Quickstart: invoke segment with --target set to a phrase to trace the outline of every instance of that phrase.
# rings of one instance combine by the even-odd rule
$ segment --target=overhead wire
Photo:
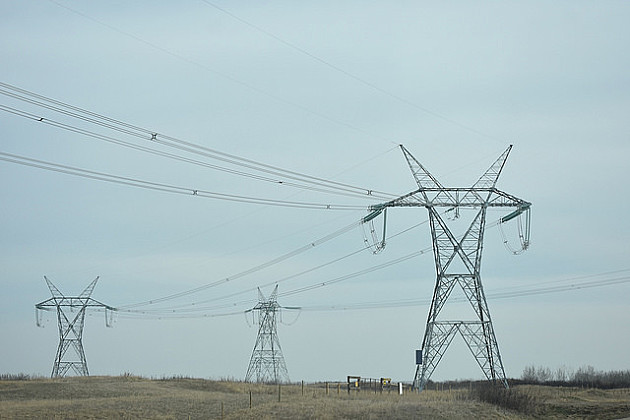
[[[603,273],[598,275],[584,276],[561,280],[561,282],[573,281],[574,283],[566,285],[550,285],[543,287],[537,287],[520,290],[506,291],[498,293],[490,293],[486,295],[487,299],[494,300],[523,297],[527,296],[566,292],[630,283],[630,276],[627,275],[575,283],[574,281],[586,277],[595,277],[607,274]],[[381,309],[424,306],[432,303],[430,298],[422,299],[398,299],[336,304],[330,305],[323,305],[301,306],[294,309],[308,312],[322,312]],[[157,318],[169,318],[173,317],[198,318],[213,316],[214,314],[199,314],[195,315],[190,311],[179,314],[175,313],[171,314],[165,312],[160,314],[147,312],[146,316]],[[454,297],[449,301],[462,303],[468,300],[463,297]],[[218,316],[241,314],[246,311],[215,314]],[[138,313],[138,317],[144,317],[142,313]],[[284,297],[290,293],[283,293]],[[619,271],[630,271],[629,269]],[[220,309],[220,306],[213,309]]]
[[[226,308],[251,303],[251,299],[243,300],[219,305],[205,306],[199,306],[212,302],[228,299],[245,294],[254,292],[258,289],[275,285],[285,282],[315,271],[343,260],[369,249],[367,246],[335,259],[295,274],[244,290],[200,301],[151,310],[141,310],[148,313],[160,312],[158,313],[196,312]],[[328,286],[350,279],[354,278],[401,263],[430,251],[430,248],[414,252],[387,262],[325,281],[302,287],[278,294],[278,297],[289,296]]]
[[[158,191],[193,196],[197,197],[223,200],[254,204],[308,209],[343,210],[356,210],[365,208],[365,206],[290,201],[278,200],[231,194],[220,193],[199,189],[168,184],[151,182],[135,178],[126,177],[69,166],[30,158],[0,151],[0,160],[21,165],[85,178]]]
[[[354,278],[401,263],[431,251],[431,248],[427,248],[422,250],[413,252],[411,253],[384,263],[374,266],[342,276],[329,280],[305,286],[284,292],[278,294],[278,297],[283,297],[305,292],[335,284],[349,279]]]
[[[288,179],[314,185],[311,189],[316,191],[330,193],[343,192],[361,197],[387,199],[396,195],[368,188],[353,186],[348,184],[309,175],[220,151],[151,130],[118,120],[2,82],[0,82],[0,93],[8,97],[50,110],[75,119],[119,132],[134,137],[141,139],[144,143],[153,145],[157,144],[220,161],[269,175],[280,177],[280,179],[268,177],[201,162],[164,152],[159,152],[147,146],[140,146],[118,139],[28,112],[4,105],[0,109],[36,122],[40,122],[98,139],[139,150],[204,166],[238,175],[283,185],[302,188],[308,187],[287,181]]]
[[[339,120],[300,104],[292,101],[243,81],[235,77],[219,71],[199,62],[167,49],[91,16],[54,0],[48,0],[52,3],[77,15],[148,46],[156,50],[237,84],[264,96],[271,98],[279,102],[301,110],[322,119],[383,140],[390,140],[374,134],[352,124]],[[503,144],[504,140],[499,139],[445,115],[418,104],[410,100],[383,88],[350,72],[275,34],[258,26],[207,0],[201,0],[206,4],[242,23],[258,31],[288,47],[303,54],[335,71],[348,77],[361,84],[424,113],[478,135]]]
[[[125,31],[94,18],[84,13],[62,4],[54,0],[48,0],[52,3],[91,21],[125,36],[131,38],[165,54],[192,65],[198,68],[230,81],[236,84],[281,103],[303,111],[319,118],[364,134],[369,136],[378,138],[382,140],[389,141],[389,139],[376,135],[355,125],[342,121],[298,103],[287,99],[269,91],[261,88],[230,75],[216,70],[207,65],[191,59],[148,41],[138,36]]]
[[[345,304],[302,306],[298,307],[300,312],[328,312],[343,311],[389,309],[395,308],[425,306],[431,303],[431,299],[420,299],[385,300],[366,302],[360,302]],[[561,286],[551,286],[544,288],[533,288],[519,291],[496,294],[488,294],[487,299],[496,300],[535,295],[566,292],[621,284],[630,283],[630,276],[621,276],[614,278],[573,284]],[[196,314],[192,313],[172,314],[165,313],[161,314],[153,313],[116,312],[116,316],[121,318],[138,319],[193,319],[222,317],[245,314],[246,310],[219,313],[210,313]],[[453,298],[452,302],[466,302],[465,298]],[[621,271],[629,271],[629,269]]]
[[[564,279],[558,279],[551,281],[551,283],[557,283],[574,282],[577,280],[583,280],[595,278],[605,276],[618,275],[618,274],[630,272],[630,268],[616,270],[593,274],[588,274],[576,276],[572,276]],[[546,281],[539,281],[541,282],[529,283],[520,287],[527,289],[533,286],[537,288],[540,286],[548,286],[550,282]],[[495,293],[501,293],[515,289],[515,287],[511,287],[506,289],[502,288],[495,289]]]
[[[228,299],[256,291],[260,287],[266,287],[276,285],[296,278],[341,261],[371,248],[369,244],[356,250],[334,259],[291,275],[261,285],[225,295],[217,296],[207,299],[190,303],[184,303],[163,308],[138,310],[144,313],[164,313],[197,312],[226,308],[251,303],[251,299],[243,300],[219,305],[201,306],[210,303]],[[393,265],[430,252],[431,246],[391,261],[330,280],[313,284],[281,293],[278,296],[287,296],[301,293],[333,284]],[[133,307],[153,305],[167,300],[171,300],[205,290],[206,286],[212,287],[227,282],[220,280],[204,286],[199,290],[193,289],[183,294],[174,294],[165,299],[155,299],[144,302],[140,305],[129,305],[121,306],[120,309],[129,310]],[[387,237],[388,241],[427,223],[429,220],[424,220]],[[500,221],[498,220],[488,224],[487,229],[496,226]],[[296,250],[309,249],[310,244]],[[356,226],[355,222],[347,227]]]
[[[176,191],[179,187],[163,184],[149,183],[136,179],[113,176],[108,174],[82,170],[78,168],[55,164],[0,152],[0,160],[23,164],[30,166],[97,179],[154,189],[170,192],[182,192],[182,190]],[[282,261],[341,234],[354,227],[357,223],[353,223],[346,227],[317,241],[312,242],[305,246],[266,263],[235,275],[200,287],[161,298],[126,306],[120,309],[158,303],[195,293],[235,279],[278,263]],[[362,270],[360,273],[342,277],[328,282],[319,283],[296,290],[290,292],[293,294],[310,290],[350,278],[369,271]],[[369,247],[365,247],[357,251],[332,261],[280,280],[284,281],[316,270],[362,251]],[[425,252],[424,250],[418,253],[414,253],[400,259],[402,261]],[[394,237],[426,222],[425,221],[389,238]],[[393,262],[372,269],[378,269],[397,263]],[[245,293],[240,292],[226,297],[231,297]],[[306,205],[307,203],[295,203],[291,205]],[[499,223],[498,221],[493,224],[489,224],[488,228]],[[198,191],[201,196],[208,192]],[[186,193],[192,190],[186,188]],[[269,284],[277,283],[280,281],[275,281]]]
[[[168,192],[175,192],[183,194],[188,194],[241,201],[312,208],[324,208],[323,206],[314,203],[292,202],[260,199],[249,197],[221,194],[190,188],[185,188],[168,184],[148,182],[135,178],[125,177],[68,166],[7,153],[0,151],[0,160],[73,175],[104,181],[114,182],[122,184]],[[44,122],[62,128],[72,130],[79,133],[101,138],[110,141],[118,141],[110,137],[88,131],[78,127],[69,125],[10,107],[2,106],[2,110],[40,122]],[[108,123],[102,124],[92,119],[81,118],[85,121],[95,122],[108,128],[116,128]],[[347,209],[364,208],[361,206],[341,206]],[[127,134],[134,134],[134,132],[125,129],[121,132]],[[333,208],[333,206],[326,204],[325,209]],[[45,105],[49,109],[54,109],[51,105]],[[62,110],[64,114],[69,115],[70,113]],[[35,102],[27,98],[29,103]],[[8,96],[15,97],[14,93]],[[178,293],[177,297],[183,295]],[[35,95],[41,98],[41,95]]]
[[[126,305],[119,306],[119,309],[126,309],[155,304],[200,292],[219,285],[235,280],[277,264],[316,247],[348,232],[356,227],[361,222],[354,222],[318,239],[313,241],[271,260],[228,277],[223,278],[203,285],[198,287],[187,290],[162,297]]]
[[[527,288],[523,290],[508,290],[503,292],[486,294],[486,298],[490,300],[495,300],[546,294],[566,292],[621,284],[630,283],[630,276],[619,276],[609,279],[594,280],[585,282],[574,283],[566,285],[550,285],[542,287]],[[301,306],[301,310],[319,312],[334,311],[357,310],[392,308],[409,307],[429,305],[433,299],[425,298],[423,299],[409,299],[365,302],[360,302],[348,304],[326,305]],[[469,300],[464,297],[455,297],[450,299],[451,302],[466,302]],[[582,277],[576,277],[576,278],[561,280],[562,282],[573,281]],[[629,269],[620,271],[630,271]]]
[[[294,50],[355,81],[371,89],[422,112],[426,114],[461,128],[470,132],[503,144],[504,141],[480,131],[472,127],[425,107],[421,106],[414,102],[379,86],[374,83],[367,80],[330,62],[307,50],[259,26],[248,21],[208,0],[201,0],[202,2],[227,15],[245,25],[275,40],[289,48]]]
[[[98,176],[111,177],[112,181],[108,182],[115,182],[114,179],[118,179],[119,182],[127,185],[136,186],[142,186],[135,184],[138,183],[145,185],[141,188],[148,188],[160,190],[163,187],[163,191],[172,192],[177,192],[175,191],[170,191],[171,188],[176,189],[181,189],[181,187],[176,187],[165,184],[151,183],[131,178],[120,177],[112,175],[73,168],[66,166],[53,164],[51,163],[11,155],[4,153],[0,153],[2,155],[6,157],[0,159],[10,162],[13,162],[9,159],[24,159],[21,163],[16,161],[12,163],[20,163],[29,166],[40,167],[35,165],[51,165],[50,168],[42,168],[40,169],[56,170],[52,167],[56,167],[57,171],[65,173],[71,173],[69,172],[63,172],[64,170],[71,171],[75,170],[84,173],[86,178],[92,176],[96,179],[105,180],[98,178]],[[262,31],[293,48],[298,50],[306,54],[328,66],[360,82],[389,96],[406,103],[412,106],[437,117],[482,135],[485,135],[477,131],[448,118],[412,103],[403,98],[382,89],[375,85],[360,78],[333,65],[318,57],[311,54],[307,51],[293,45],[270,33],[268,33],[254,25],[248,23],[226,11],[207,1],[203,0],[206,3],[231,15],[242,22]],[[244,202],[253,202],[262,204],[281,205],[287,205],[290,203],[300,206],[306,203],[289,202],[283,202],[279,200],[270,200],[277,203],[281,202],[285,204],[273,204],[250,197],[236,196],[225,195],[219,194],[219,195],[232,198],[222,198],[225,199],[233,199],[233,201],[248,200],[253,200]],[[176,139],[163,135],[159,135],[160,140],[157,138],[152,139],[158,143],[168,145],[167,143],[162,141],[161,139],[171,140],[187,147],[191,147],[192,149],[180,149],[192,153],[191,150],[198,148],[203,151],[205,148],[191,143],[181,142]],[[125,33],[146,44],[179,58],[184,58],[181,56],[173,53],[145,41],[140,38]],[[191,189],[182,189],[182,194],[189,194],[198,195],[202,193],[211,194],[216,194],[211,192]],[[234,312],[229,314],[216,314],[212,315],[204,314],[204,317],[224,316],[232,314],[239,314],[242,312]],[[115,129],[123,133],[131,135],[137,135],[130,132],[125,133],[125,132],[115,128],[106,125],[98,124],[110,129]],[[270,169],[274,167],[253,161],[248,162]],[[53,3],[87,17],[88,16],[83,14],[58,3],[53,1]],[[225,157],[236,158],[240,159],[244,162],[248,161],[247,159],[243,159],[238,157],[226,154],[221,154]],[[228,76],[222,75],[245,86],[252,88],[252,86],[245,84]],[[399,258],[404,260],[411,258],[418,252]],[[330,284],[337,281],[342,281],[346,276],[329,281]],[[286,103],[292,104],[291,102],[287,102],[274,95],[270,95],[274,98]],[[288,173],[292,173],[296,175],[308,177],[309,176],[290,171],[285,171]],[[315,177],[309,177],[311,179],[321,181],[330,182],[332,181],[323,180]],[[321,286],[311,285],[311,288],[307,288],[303,291],[311,290],[316,287],[320,287]],[[145,134],[152,136],[157,133],[147,131]],[[124,34],[124,32],[116,29],[109,25],[104,24],[107,26]],[[364,195],[366,191],[372,191],[365,189],[359,189]],[[292,293],[300,293],[299,289],[294,289]],[[316,207],[304,207],[307,208],[323,208],[316,204]],[[199,65],[198,63],[186,59],[186,61]],[[233,173],[245,176],[250,176],[248,175],[240,174],[235,171]],[[337,185],[342,187],[343,184],[331,182]],[[85,122],[96,123],[95,122],[84,119]],[[355,127],[342,123],[342,124],[356,129]],[[280,295],[289,295],[288,291]],[[253,88],[260,92],[264,92],[254,87]],[[317,115],[322,116],[320,113],[314,113]],[[299,108],[306,109],[303,107],[298,105]],[[222,152],[212,151],[214,153],[220,153]],[[91,19],[102,24],[104,23]],[[261,170],[257,168],[251,168],[247,168]],[[62,124],[60,123],[59,127],[61,128]],[[387,265],[381,264],[382,267]],[[391,262],[391,266],[395,262]],[[30,161],[30,164],[25,163]],[[314,203],[307,203],[310,205]],[[289,185],[287,182],[285,185]],[[362,270],[360,273],[366,270]],[[230,161],[229,163],[234,163]]]
[[[219,313],[190,314],[146,314],[141,312],[125,311],[116,311],[116,318],[139,319],[147,320],[180,319],[189,319],[210,318],[225,317],[237,315],[242,315],[245,311],[235,311]]]
[[[62,165],[58,165],[47,162],[1,153],[5,156],[4,160],[16,163],[26,164],[44,169],[55,170],[66,173],[75,174],[82,172],[84,176],[92,177],[95,179],[105,180],[105,178],[130,185],[147,187],[171,192],[182,188],[166,184],[152,183],[135,179],[115,176],[107,174],[83,170]],[[225,195],[221,195],[234,200],[248,200],[248,202],[256,202],[268,204],[270,201],[248,197]],[[43,122],[43,117],[38,118],[33,114],[29,114],[25,112],[6,107],[2,110],[20,114],[23,116]],[[321,206],[311,203],[283,202],[282,205],[303,206],[317,206],[307,208],[321,208]],[[187,193],[192,191],[193,195],[203,194],[215,194],[215,193],[187,188],[183,190]],[[81,129],[77,127],[70,127],[80,131]],[[112,128],[112,126],[106,125],[102,125],[108,128]],[[131,132],[122,130],[127,134],[132,134]],[[53,122],[54,124],[65,125],[61,123]],[[15,158],[22,159],[19,163]],[[279,200],[271,200],[277,203]],[[331,208],[329,204],[325,208]],[[49,124],[49,119],[45,121]],[[154,133],[153,137],[157,136]],[[348,205],[347,208],[352,208]],[[93,135],[96,133],[89,133]],[[43,166],[48,165],[48,167]]]
[[[67,124],[61,122],[12,107],[4,105],[0,105],[0,110],[29,119],[34,121],[79,134],[101,140],[128,148],[172,159],[229,173],[259,180],[267,181],[280,184],[279,180],[263,177],[259,175],[253,174],[215,165],[205,162],[197,160],[135,144],[113,137],[83,129],[79,127]],[[294,187],[299,185],[290,185]]]
[[[254,287],[225,295],[213,297],[209,299],[151,310],[141,310],[147,313],[158,312],[165,312],[172,313],[178,311],[191,311],[195,312],[212,309],[217,309],[249,303],[251,299],[220,305],[214,305],[210,307],[200,307],[200,305],[227,299],[253,292],[260,288],[276,285],[316,271],[358,254],[368,249],[370,246],[364,246],[342,256],[294,274]],[[304,290],[294,290],[279,294],[278,296],[293,295],[299,293],[333,284],[391,266],[408,260],[428,252],[432,248],[427,248],[379,265],[355,272],[346,275],[326,282],[318,282],[313,285],[305,287]],[[184,296],[184,295],[177,294],[168,297],[168,299],[147,301],[140,305],[126,305],[118,307],[119,310],[128,310],[134,307],[145,306]],[[388,240],[406,233],[429,222],[425,220],[402,230],[388,237]],[[190,293],[186,292],[186,295],[198,292],[204,290],[206,286],[212,287],[226,282],[220,280],[206,285],[200,290],[191,289]],[[304,250],[305,248],[310,249],[311,243],[293,252]],[[252,270],[248,270],[248,274]],[[294,254],[290,253],[285,255]]]

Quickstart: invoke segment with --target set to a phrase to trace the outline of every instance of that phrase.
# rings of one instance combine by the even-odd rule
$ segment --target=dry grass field
[[[57,379],[0,380],[0,418],[63,419],[303,419],[416,419],[460,419],[471,418],[494,419],[565,418],[619,419],[630,416],[630,389],[606,390],[519,385],[509,392],[526,397],[527,404],[518,410],[503,408],[481,400],[468,388],[448,390],[426,390],[419,394],[407,392],[401,397],[395,392],[377,393],[370,391],[348,393],[342,385],[338,388],[336,383],[330,383],[327,392],[325,384],[289,385],[280,386],[184,378],[154,380],[129,376],[115,377],[81,377]]]

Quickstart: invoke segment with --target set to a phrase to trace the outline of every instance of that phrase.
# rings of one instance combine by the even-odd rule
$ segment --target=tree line
[[[600,371],[589,365],[581,367],[576,370],[563,366],[553,370],[547,367],[530,365],[524,368],[521,379],[517,382],[527,384],[542,384],[560,386],[571,386],[590,387],[606,389],[619,388],[626,388],[630,387],[630,370],[606,371]]]

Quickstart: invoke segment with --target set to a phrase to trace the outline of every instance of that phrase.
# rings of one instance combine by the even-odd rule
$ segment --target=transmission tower
[[[245,380],[247,382],[274,383],[274,384],[290,382],[285,362],[277,333],[277,319],[276,314],[283,308],[277,302],[277,296],[278,286],[276,285],[268,300],[258,288],[259,298],[259,303],[254,307],[246,312],[258,311],[259,328],[256,342],[251,357]],[[284,309],[300,309],[287,307]]]
[[[105,309],[106,327],[111,327],[111,318],[114,308],[92,299],[91,296],[99,277],[92,281],[78,297],[65,297],[45,275],[43,276],[52,294],[52,298],[36,304],[36,321],[38,326],[42,326],[41,321],[41,311],[50,311],[56,309],[60,339],[52,371],[51,377],[64,377],[71,370],[78,376],[88,376],[89,374],[82,341],[83,328],[87,308]]]
[[[504,369],[483,288],[480,274],[484,232],[486,224],[486,213],[488,208],[516,208],[512,212],[501,218],[498,223],[503,223],[525,214],[525,227],[519,224],[522,251],[529,246],[530,203],[497,189],[496,184],[512,147],[511,145],[470,188],[445,188],[402,145],[400,146],[419,188],[412,192],[385,203],[372,206],[363,221],[371,221],[388,207],[425,207],[428,211],[437,277],[432,301],[427,320],[421,349],[416,352],[416,371],[413,383],[414,388],[421,392],[457,333],[462,337],[488,380],[508,387]],[[472,306],[475,316],[470,320],[441,319],[440,315],[455,285],[459,286]],[[460,209],[472,209],[472,215],[465,222],[460,221]],[[461,231],[455,232],[452,228],[456,223]],[[440,214],[439,208],[447,209]]]

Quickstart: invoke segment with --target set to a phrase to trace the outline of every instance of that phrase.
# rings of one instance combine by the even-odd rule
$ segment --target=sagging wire
[[[299,319],[302,313],[302,309],[301,307],[299,308],[290,308],[297,310],[297,314],[295,318],[292,322],[284,322],[282,314],[282,312],[280,312],[281,316],[280,317],[280,323],[284,324],[282,325],[290,326],[294,325]],[[288,308],[283,308],[286,309]]]
[[[247,310],[243,312],[246,322],[249,328],[253,327],[255,325],[254,312],[251,310]],[[250,324],[249,317],[249,316],[250,312],[252,316],[252,320]]]
[[[377,254],[384,250],[386,245],[386,234],[387,212],[387,207],[378,207],[360,221],[363,231],[364,242],[367,248],[371,249],[373,254]],[[383,229],[382,236],[380,239],[374,224],[374,219],[380,215],[383,212]],[[368,232],[366,232],[366,224],[369,223],[369,235],[371,238],[371,242],[368,236]]]
[[[69,124],[7,106],[0,106],[0,110],[35,121],[126,147],[183,161],[238,175],[269,182],[319,192],[371,199],[377,197],[384,198],[394,196],[387,193],[350,185],[285,169],[253,160],[223,152],[160,133],[112,118],[4,83],[0,81],[0,94],[18,100],[53,111],[65,116],[147,141],[152,144],[158,144],[251,170],[256,171],[256,173],[212,164],[157,150],[153,148],[130,143],[120,139],[91,131]]]
[[[501,234],[503,243],[507,250],[514,255],[520,255],[528,249],[530,245],[531,206],[527,205],[519,208],[513,212],[499,219],[497,223]],[[520,249],[516,249],[512,247],[506,234],[503,228],[503,224],[517,217],[517,228],[520,245]],[[524,220],[523,222],[523,214],[525,215]]]
[[[271,260],[228,277],[204,284],[204,285],[191,289],[154,299],[133,304],[124,305],[119,307],[126,309],[155,304],[179,298],[200,292],[205,290],[240,278],[272,266],[280,263],[290,258],[312,249],[349,231],[355,228],[356,221],[332,233],[318,239],[310,242],[296,249]],[[243,293],[238,293],[227,296],[230,297]],[[211,300],[217,300],[216,298]]]
[[[227,308],[251,303],[250,299],[227,303],[222,305],[202,306],[203,304],[231,298],[254,291],[258,288],[256,287],[221,296],[217,296],[200,301],[151,310],[144,310],[128,309],[139,305],[128,305],[119,307],[119,310],[126,312],[149,314],[161,314],[180,313],[184,312],[188,313]],[[321,287],[361,275],[401,262],[417,255],[421,255],[430,251],[431,247],[408,255],[401,258],[372,267],[339,277],[330,281],[323,282],[319,282],[314,285],[306,286],[292,291],[280,293],[279,296],[284,296],[302,292],[316,288]],[[365,246],[354,251],[335,259],[292,275],[280,279],[276,279],[272,282],[259,286],[264,287],[285,282],[306,274],[338,262],[365,251],[369,247]],[[190,291],[176,294],[168,297],[145,302],[142,304],[155,304],[176,297],[180,297],[206,289],[208,287],[217,285],[223,282],[219,281]],[[425,220],[394,234],[389,236],[389,239],[395,238],[429,222]],[[293,307],[283,307],[286,309],[301,309]],[[235,279],[236,275],[229,278]],[[252,272],[249,269],[247,273]]]

